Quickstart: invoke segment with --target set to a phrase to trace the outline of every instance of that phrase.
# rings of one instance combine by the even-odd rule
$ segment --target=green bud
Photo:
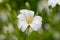
[[[30,9],[30,5],[27,1],[25,4],[27,9]]]

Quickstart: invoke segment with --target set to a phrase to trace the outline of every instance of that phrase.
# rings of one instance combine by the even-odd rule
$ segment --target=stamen
[[[28,16],[27,18],[26,16],[26,20],[28,24],[32,23],[33,16],[32,18],[32,16]]]

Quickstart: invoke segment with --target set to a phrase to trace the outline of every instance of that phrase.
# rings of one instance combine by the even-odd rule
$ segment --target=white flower
[[[0,0],[0,4],[1,3],[5,0]]]
[[[45,9],[47,13],[48,16],[50,16],[51,9],[49,9],[48,5],[49,7],[48,2],[48,0],[41,0],[43,1],[40,0],[38,3],[38,10],[40,13]]]
[[[8,33],[6,32],[10,33],[13,33],[14,32],[14,28],[12,24],[10,22],[7,27],[5,24],[3,28],[4,33]]]
[[[7,21],[8,20],[7,11],[5,10],[1,11],[0,12],[0,17],[2,20],[3,21]]]
[[[9,40],[18,40],[17,36],[13,35],[10,35],[10,36]]]
[[[50,24],[46,23],[44,26],[46,30],[49,30],[51,26]]]
[[[60,33],[57,31],[56,30],[53,34],[53,37],[57,40],[60,38]]]
[[[55,23],[60,21],[60,13],[56,13],[54,16],[53,22]]]
[[[2,34],[0,34],[0,40],[4,40],[5,38],[6,37]]]
[[[51,5],[53,7],[57,6],[56,5],[56,4],[60,5],[60,0],[48,0],[49,7]]]
[[[40,27],[41,29],[42,19],[40,16],[34,16],[34,11],[24,9],[19,12],[22,13],[17,16],[18,20],[18,28],[20,29],[21,27],[23,33],[27,28],[30,24],[30,28],[31,28],[35,31],[37,31]]]
[[[48,3],[48,1],[46,0],[41,0],[43,1],[39,1],[38,4],[38,11],[41,12],[44,8],[48,11],[46,12],[49,12]]]

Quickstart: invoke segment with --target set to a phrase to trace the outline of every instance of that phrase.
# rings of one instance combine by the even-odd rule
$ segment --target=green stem
[[[20,34],[18,29],[16,25],[16,34],[18,38],[18,40],[21,40]]]
[[[9,40],[9,34],[8,31],[6,35],[5,33],[6,39],[7,40]]]

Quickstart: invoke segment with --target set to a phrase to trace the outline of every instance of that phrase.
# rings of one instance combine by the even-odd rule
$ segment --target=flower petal
[[[55,7],[57,3],[57,0],[48,0],[48,4],[49,6],[52,5],[50,6]]]
[[[18,29],[22,28],[21,27],[21,24],[19,18],[18,20]]]
[[[40,28],[41,28],[41,26],[42,22],[38,20],[34,20],[36,21],[33,21],[30,25],[32,29],[36,31]]]
[[[25,15],[24,14],[20,14],[16,17],[19,18],[21,20],[25,20]]]
[[[21,27],[22,31],[23,32],[24,32],[28,26],[27,22],[24,21],[20,21],[18,25],[19,30]]]
[[[58,5],[60,5],[60,0],[57,0]]]
[[[50,0],[48,0],[48,5],[49,7],[52,3],[52,1]]]
[[[27,16],[32,16],[33,18],[34,14],[34,11],[29,10],[25,9],[23,9],[19,12]]]
[[[57,3],[56,0],[53,2],[52,2],[51,6],[54,7],[55,7]]]
[[[30,24],[31,28],[35,31],[37,31],[39,29],[39,25],[34,24]]]
[[[36,20],[42,21],[42,17],[40,16],[35,16],[33,19],[33,21]]]

